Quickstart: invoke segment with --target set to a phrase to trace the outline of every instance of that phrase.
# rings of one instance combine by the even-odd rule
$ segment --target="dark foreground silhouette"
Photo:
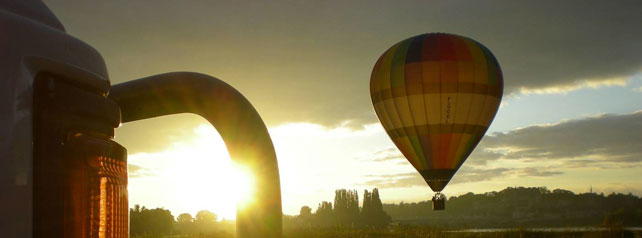
[[[284,237],[637,237],[641,236],[641,231],[627,229],[623,227],[642,227],[642,198],[629,194],[612,194],[608,195],[592,193],[575,194],[567,190],[557,189],[550,191],[544,187],[519,187],[481,194],[468,193],[464,195],[449,197],[447,210],[438,212],[432,211],[430,200],[416,203],[382,204],[378,190],[364,191],[360,206],[357,190],[336,189],[334,203],[322,201],[314,212],[307,206],[302,207],[299,214],[294,216],[283,215]],[[136,205],[130,212],[132,237],[232,237],[235,233],[234,221],[217,221],[217,215],[205,210],[198,212],[195,217],[186,213],[180,214],[175,220],[170,211],[162,208],[150,209]],[[577,231],[539,231],[526,229],[537,227],[599,227],[603,230]],[[507,230],[484,232],[452,232],[450,231],[472,228],[508,228]]]

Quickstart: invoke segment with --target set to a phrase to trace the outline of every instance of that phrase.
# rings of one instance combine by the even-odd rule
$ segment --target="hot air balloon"
[[[483,137],[498,110],[503,92],[503,80],[500,67],[496,59],[490,51],[480,43],[467,37],[443,33],[428,33],[406,39],[392,46],[380,56],[373,69],[370,82],[371,99],[378,118],[394,143],[436,194],[433,198],[433,210],[441,210],[445,209],[445,196],[440,193]]]

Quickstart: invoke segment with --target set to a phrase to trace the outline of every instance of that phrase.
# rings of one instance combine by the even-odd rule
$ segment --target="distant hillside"
[[[592,193],[575,194],[569,190],[557,189],[550,191],[544,187],[518,187],[514,188],[507,188],[501,191],[481,194],[468,193],[463,195],[450,197],[446,203],[446,211],[433,211],[431,201],[426,201],[415,203],[383,204],[383,210],[392,217],[393,222],[408,224],[425,224],[443,227],[470,228],[517,227],[557,227],[611,225],[622,226],[642,226],[642,198],[630,194],[612,194],[608,195]]]

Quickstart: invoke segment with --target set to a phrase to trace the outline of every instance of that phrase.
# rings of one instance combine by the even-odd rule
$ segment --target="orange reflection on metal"
[[[68,145],[71,150],[65,159],[64,182],[64,211],[63,215],[65,228],[63,236],[50,236],[53,237],[78,238],[128,238],[129,229],[128,224],[127,169],[126,150],[115,142],[101,138],[82,135],[78,135],[69,140]]]
[[[98,213],[98,225],[96,233],[98,238],[127,238],[129,230],[128,223],[128,209],[127,186],[127,166],[126,161],[102,156],[97,158],[97,175],[99,178],[99,185],[97,187],[98,200],[97,207],[92,209]],[[97,237],[93,235],[90,237]]]
[[[107,188],[106,190],[107,184],[107,178],[103,176],[100,180],[100,200],[99,204],[100,208],[99,209],[99,232],[98,237],[101,238],[105,238],[106,236],[107,214]]]

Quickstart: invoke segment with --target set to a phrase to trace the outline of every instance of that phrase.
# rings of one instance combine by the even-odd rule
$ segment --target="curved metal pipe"
[[[261,237],[265,238],[281,236],[282,228],[282,215],[280,183],[277,160],[273,145],[265,125],[258,113],[246,98],[231,86],[220,80],[207,75],[189,72],[174,72],[157,75],[113,85],[109,93],[108,97],[120,105],[122,116],[122,122],[127,122],[167,115],[181,113],[193,113],[202,116],[214,126],[221,136],[225,143],[232,160],[248,169],[254,176],[254,202],[244,207],[238,206],[236,223],[238,237],[245,238]]]

